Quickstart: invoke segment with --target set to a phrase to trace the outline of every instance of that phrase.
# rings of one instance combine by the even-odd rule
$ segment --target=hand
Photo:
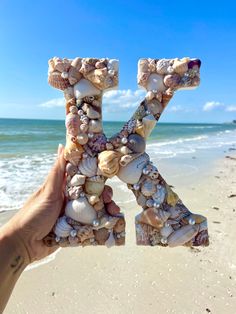
[[[21,243],[18,244],[25,250],[24,256],[27,256],[28,263],[41,259],[54,252],[58,247],[48,247],[44,244],[43,239],[52,229],[64,206],[64,192],[63,194],[65,178],[65,161],[63,155],[63,146],[59,144],[58,151],[58,157],[45,182],[40,189],[31,196],[23,207],[9,222],[6,228],[10,228],[12,237],[17,241]]]

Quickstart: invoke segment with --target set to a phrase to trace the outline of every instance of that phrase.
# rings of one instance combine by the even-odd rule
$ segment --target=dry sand
[[[184,247],[172,249],[153,247],[139,247],[135,246],[134,217],[138,210],[133,201],[126,203],[127,238],[125,247],[117,247],[109,249],[100,247],[73,248],[63,249],[59,252],[54,260],[41,266],[24,272],[15,289],[4,313],[94,313],[98,314],[117,313],[147,313],[151,314],[174,313],[223,313],[230,314],[236,313],[236,248],[235,244],[236,230],[236,197],[228,197],[236,193],[236,159],[223,158],[217,161],[213,168],[202,175],[202,179],[180,177],[167,182],[176,186],[175,190],[192,211],[207,216],[209,222],[210,246],[206,248],[189,249]],[[127,193],[127,199],[134,197]]]

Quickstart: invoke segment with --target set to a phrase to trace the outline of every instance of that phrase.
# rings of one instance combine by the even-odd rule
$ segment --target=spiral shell
[[[156,191],[156,186],[154,182],[152,180],[148,179],[144,181],[142,185],[141,190],[142,194],[147,197],[152,196]]]
[[[78,167],[79,167],[80,172],[86,176],[87,177],[91,177],[96,175],[97,171],[97,158],[89,157],[87,158],[85,158],[80,162]]]
[[[110,178],[114,176],[118,173],[119,169],[119,165],[120,153],[115,151],[109,151],[108,150],[101,152],[98,156],[98,167],[102,175],[103,175],[106,177]]]
[[[54,233],[59,237],[68,237],[70,235],[70,231],[74,228],[72,226],[68,224],[66,220],[66,216],[59,217],[54,227]]]
[[[59,72],[51,72],[53,73],[49,73],[48,79],[48,83],[55,88],[62,90],[65,90],[68,86],[69,88],[70,84],[68,80],[61,77],[61,73]]]

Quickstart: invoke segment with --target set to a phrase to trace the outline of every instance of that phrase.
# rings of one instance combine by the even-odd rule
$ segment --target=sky
[[[103,1],[59,0],[53,1],[0,0],[0,63],[1,67],[0,84],[0,117],[47,119],[64,119],[64,108],[63,93],[49,86],[47,82],[48,59],[55,56],[72,58],[77,57],[105,57],[119,59],[119,85],[118,90],[108,92],[103,95],[103,120],[127,121],[144,96],[144,92],[137,87],[137,63],[140,58],[181,58],[186,56],[200,58],[202,62],[201,73],[201,84],[196,90],[176,92],[161,118],[161,122],[226,122],[236,119],[236,87],[235,80],[236,56],[236,1],[230,1],[167,1],[148,0],[142,1]]]

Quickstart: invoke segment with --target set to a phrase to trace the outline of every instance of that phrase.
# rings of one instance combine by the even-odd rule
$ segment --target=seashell
[[[86,193],[93,195],[97,195],[100,196],[102,194],[104,187],[105,184],[104,181],[102,181],[98,182],[100,181],[95,182],[97,181],[92,181],[88,179],[87,179],[85,183],[85,189]]]
[[[173,96],[173,92],[172,94],[164,93],[162,95],[162,104],[164,108],[165,108]]]
[[[184,222],[188,224],[189,222],[189,220],[195,221],[196,224],[200,224],[206,221],[206,217],[205,217],[201,215],[195,214],[191,214],[189,215],[184,217],[183,220]]]
[[[81,156],[84,151],[84,150],[80,144],[78,143],[74,143],[70,141],[67,141],[64,151],[64,156],[65,160],[69,161],[72,164],[76,166],[77,166],[81,158]]]
[[[193,246],[200,246],[200,245],[204,246],[208,246],[209,244],[209,238],[207,230],[202,230],[204,231],[199,232],[199,234],[197,234],[193,242]]]
[[[138,77],[137,75],[138,83],[139,85],[145,87],[147,82],[147,80],[150,74],[149,63],[150,62],[146,59],[140,59],[138,63]]]
[[[147,225],[153,226],[153,227],[158,229],[163,227],[163,223],[161,219],[157,216],[153,208],[149,208],[145,210],[142,213],[137,216],[137,221],[140,223],[149,224]]]
[[[72,86],[67,87],[64,91],[64,96],[67,101],[71,101],[69,100],[74,99],[74,90]]]
[[[73,176],[70,182],[71,187],[72,186],[76,186],[83,185],[85,182],[85,178],[87,178],[83,175],[77,174]]]
[[[144,181],[142,185],[141,190],[142,194],[147,197],[152,196],[156,191],[156,186],[154,182],[152,180],[148,179]]]
[[[109,230],[105,228],[100,228],[102,229],[94,230],[94,232],[95,238],[99,245],[104,245],[109,236]]]
[[[115,82],[110,78],[109,80],[108,71],[106,67],[103,68],[99,69],[96,69],[92,71],[86,75],[86,78],[92,82],[98,89],[103,90],[107,89],[115,85],[117,85],[117,82]],[[115,77],[115,73],[113,70],[113,73],[109,73],[114,79]]]
[[[137,217],[136,215],[135,221],[136,237],[136,241],[137,245],[150,245],[149,234],[149,232],[150,226],[146,224],[139,224],[136,219]]]
[[[81,197],[77,199],[72,201],[68,202],[65,208],[65,215],[75,220],[76,221],[86,224],[92,224],[93,220],[96,219],[97,215],[95,210],[94,209],[89,203],[86,197]]]
[[[132,152],[137,153],[142,153],[144,152],[146,147],[146,143],[142,136],[141,136],[137,134],[131,134],[130,136],[129,134],[127,146]]]
[[[179,200],[179,198],[177,194],[173,191],[172,190],[168,184],[166,184],[167,195],[166,200],[168,204],[174,207],[177,203]]]
[[[82,77],[82,75],[77,68],[76,68],[72,66],[71,66],[68,73],[68,79],[70,84],[73,85],[77,83]]]
[[[72,226],[67,223],[66,218],[67,217],[63,216],[59,218],[58,219],[55,225],[53,230],[56,235],[56,236],[61,237],[67,237],[69,236],[71,231],[73,228]]]
[[[125,231],[125,227],[126,225],[124,217],[120,217],[117,221],[113,229],[113,231],[117,233],[121,233],[121,232]]]
[[[182,211],[181,209],[176,206],[177,207],[172,207],[168,209],[170,210],[168,210],[170,214],[170,218],[172,219],[176,219],[181,215]]]
[[[84,133],[88,131],[88,125],[83,123],[80,125],[80,129],[82,133]]]
[[[84,61],[86,60],[82,60],[82,65],[80,69],[80,72],[85,76],[87,76],[89,72],[92,72],[90,71],[94,70],[94,66],[85,62]]]
[[[97,171],[97,158],[93,157],[89,157],[85,159],[84,159],[80,162],[78,167],[80,172],[86,176],[87,177],[91,177],[96,175]]]
[[[88,145],[94,153],[98,153],[104,150],[106,150],[106,146],[107,140],[105,135],[101,133],[95,133],[92,138],[89,139]]]
[[[131,154],[133,152],[126,146],[122,146],[118,148],[117,147],[116,151],[121,153],[123,155]]]
[[[188,64],[188,68],[191,69],[199,69],[201,65],[201,61],[198,59],[193,59],[189,61]]]
[[[164,78],[164,82],[165,86],[172,88],[175,88],[177,85],[178,87],[178,85],[180,81],[180,77],[179,75],[175,73],[175,74],[166,75]]]
[[[68,236],[70,237],[68,239],[70,247],[75,247],[79,245],[80,245],[79,240],[77,237]]]
[[[151,114],[154,115],[162,113],[163,109],[163,106],[159,100],[155,99],[154,99],[149,103],[147,104],[148,112],[149,110]]]
[[[171,214],[167,211],[165,210],[160,209],[156,210],[156,213],[159,218],[164,222],[166,222],[169,218]]]
[[[188,71],[188,60],[180,59],[175,59],[172,68],[173,66],[173,70],[177,73],[181,75],[182,75],[186,72]]]
[[[100,201],[99,197],[97,196],[99,195],[87,195],[87,198],[90,204],[93,205]]]
[[[71,163],[67,163],[66,168],[66,172],[69,176],[73,177],[72,176],[76,174],[78,170],[76,166],[72,165]]]
[[[94,86],[91,82],[87,80],[82,78],[79,82],[74,85],[74,94],[76,98],[76,99],[80,99],[85,97],[87,96],[91,96],[98,95],[102,92]]]
[[[104,68],[105,66],[104,62],[100,61],[98,61],[95,63],[95,67],[98,69]]]
[[[137,197],[137,201],[138,205],[142,206],[140,207],[145,207],[146,205],[147,198],[142,194],[140,193],[141,194]]]
[[[101,116],[99,112],[94,109],[90,106],[89,106],[87,110],[87,116],[91,119],[99,119]]]
[[[157,73],[162,75],[164,74],[168,74],[168,68],[170,65],[170,60],[166,59],[161,59],[157,61],[156,66],[156,71]]]
[[[94,133],[98,133],[102,131],[102,122],[99,120],[90,120],[89,125],[89,132]]]
[[[115,151],[111,151],[105,150],[98,155],[98,167],[102,175],[106,177],[110,178],[116,175],[119,170],[119,165],[120,153]]]
[[[153,115],[149,115],[145,116],[142,120],[142,121],[144,128],[144,137],[145,139],[149,137],[148,136],[152,133],[151,132],[154,128],[156,124],[156,120]]]
[[[93,230],[91,226],[83,226],[79,227],[79,228],[77,232],[77,236],[80,242],[82,242],[82,243],[87,240],[90,239],[94,238],[94,235]]]
[[[163,226],[165,227],[161,228],[160,233],[162,237],[167,238],[168,238],[168,236],[175,230],[170,226]]]
[[[73,59],[71,63],[71,66],[77,69],[77,70],[81,70],[80,69],[82,65],[82,59],[78,57],[74,59]]]
[[[184,245],[187,242],[194,238],[197,233],[198,233],[199,227],[198,225],[186,225],[181,228],[173,232],[168,238],[168,245],[171,247],[175,247],[180,245]]]
[[[65,59],[63,60],[60,58],[55,57],[53,58],[54,66],[54,70],[58,71],[62,73],[63,72],[67,72],[69,69],[71,65],[69,60]]]
[[[94,205],[94,209],[99,212],[100,211],[104,208],[104,203],[101,199]]]
[[[115,240],[112,230],[109,235],[109,237],[105,243],[105,244],[107,248],[112,248],[110,247],[115,246],[116,243]]]
[[[153,194],[152,197],[155,202],[159,205],[163,203],[165,199],[166,194],[166,190],[165,187],[159,184],[156,186],[157,190],[156,193]]]
[[[108,70],[112,70],[117,72],[119,68],[119,61],[116,59],[109,59],[108,64],[107,62],[107,66]]]
[[[149,65],[149,69],[151,72],[155,72],[156,70],[156,60],[154,59],[149,59],[151,58],[148,59]]]
[[[78,114],[74,114],[70,113],[68,114],[67,114],[65,123],[68,134],[69,134],[76,137],[78,134],[79,130],[80,120]]]
[[[106,210],[111,216],[115,216],[119,214],[120,212],[120,207],[113,201],[109,202],[111,203],[106,204]]]
[[[204,221],[200,223],[199,224],[199,232],[203,231],[204,230],[208,230],[208,224],[206,219],[205,221]]]
[[[142,171],[145,166],[149,161],[149,156],[145,153],[135,159],[130,162],[130,163],[123,167],[121,166],[117,174],[117,175],[119,178],[121,180],[126,183],[133,184],[137,183],[139,180],[142,174]]]
[[[81,133],[83,134],[79,134],[77,137],[77,140],[79,144],[84,145],[88,142],[88,135],[85,133]]]
[[[147,90],[150,91],[158,91],[162,92],[166,90],[166,88],[163,82],[163,77],[161,75],[153,73],[153,74],[150,75],[147,81]]]
[[[127,163],[129,163],[133,160],[140,156],[142,154],[128,154],[130,155],[126,155],[122,156],[119,163],[120,163],[120,165],[124,167],[125,166],[129,164]]]
[[[68,197],[70,200],[74,200],[79,198],[80,194],[83,190],[82,186],[72,186],[74,187],[70,187],[68,191]]]
[[[61,77],[61,73],[59,72],[53,72],[49,74],[48,79],[48,83],[55,88],[62,90],[64,90],[70,86],[68,79],[65,79]]]
[[[111,187],[107,185],[106,184],[102,193],[102,198],[104,203],[106,204],[111,202],[113,195],[113,191]]]
[[[135,130],[136,133],[143,137],[145,136],[144,127],[144,125],[142,124],[138,126],[137,126]]]

